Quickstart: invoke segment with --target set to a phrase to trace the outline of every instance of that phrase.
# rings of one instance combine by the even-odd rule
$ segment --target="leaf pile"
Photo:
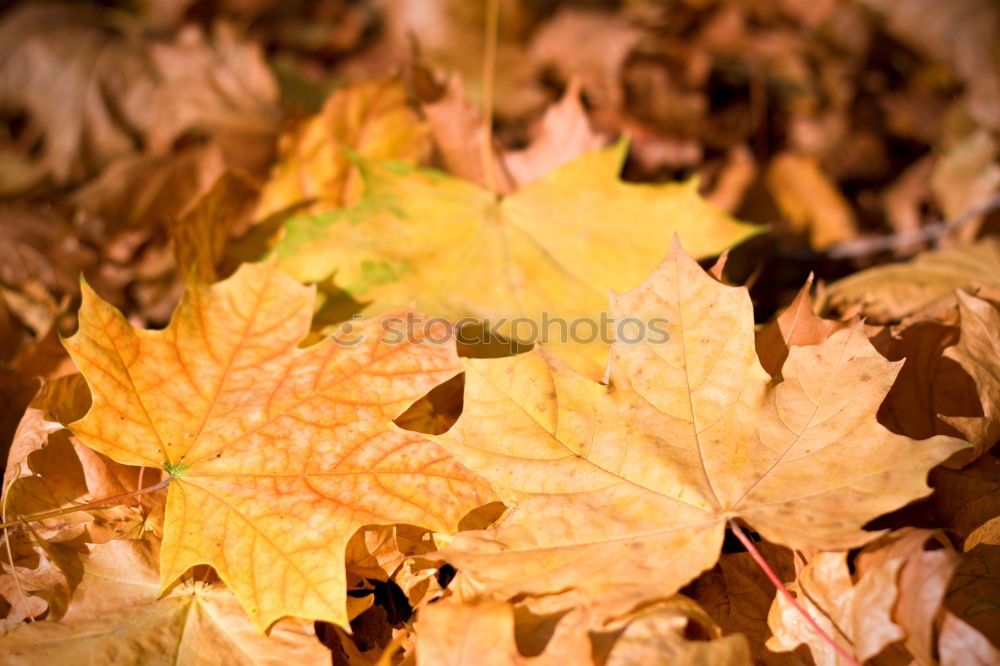
[[[998,118],[1000,10],[985,0],[590,2],[148,2],[14,3],[0,12],[0,235],[0,451],[4,452],[0,573],[0,649],[3,663],[444,665],[805,664],[950,665],[1000,663],[1000,460],[1000,294]]]

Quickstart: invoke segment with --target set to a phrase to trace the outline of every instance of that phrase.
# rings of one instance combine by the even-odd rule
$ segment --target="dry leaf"
[[[893,432],[915,439],[923,439],[936,435],[947,435],[969,440],[969,447],[951,458],[946,465],[958,467],[968,464],[996,442],[1000,435],[997,414],[1000,387],[996,387],[993,346],[989,344],[990,331],[1000,329],[1000,314],[992,303],[957,291],[953,298],[958,298],[960,325],[931,316],[939,309],[924,312],[896,327],[868,327],[867,334],[881,354],[891,361],[905,361],[898,377],[879,409],[878,420]],[[757,352],[768,374],[776,375],[790,345],[811,345],[820,343],[836,331],[857,323],[822,318],[814,314],[808,294],[811,278],[787,309],[757,335]],[[945,310],[939,317],[951,320],[952,310]],[[961,339],[967,341],[964,346],[954,347]]]
[[[964,554],[950,580],[945,600],[945,606],[963,625],[967,625],[987,639],[993,641],[995,650],[1000,641],[1000,550],[1000,532],[995,527],[990,535],[982,535],[982,540]],[[944,638],[939,634],[939,650]]]
[[[7,460],[3,499],[7,521],[133,491],[138,487],[138,469],[119,464],[81,444],[57,419],[73,420],[83,415],[90,406],[90,397],[80,374],[48,382],[31,403],[20,423]],[[71,541],[84,534],[87,541],[99,543],[131,534],[133,538],[142,534],[145,519],[133,502],[73,513],[32,523],[30,527],[9,528],[15,534],[22,531],[50,542]],[[147,499],[146,508],[156,505]],[[149,476],[144,485],[151,485]]]
[[[1000,650],[982,635],[957,618],[954,614],[946,613],[941,628],[938,644],[938,648],[942,666],[989,666],[1000,662]]]
[[[198,198],[205,194],[224,171],[224,159],[217,145],[209,144],[192,147],[175,154],[151,156],[131,155],[116,160],[105,169],[100,176],[75,192],[72,199],[74,206],[99,219],[104,238],[132,229],[140,229],[149,233],[164,232],[170,222],[188,212]]]
[[[778,382],[765,373],[754,353],[752,306],[745,290],[716,283],[677,247],[640,287],[613,298],[612,314],[647,322],[656,317],[670,321],[667,343],[614,344],[607,387],[578,376],[552,355],[538,350],[507,359],[466,360],[466,406],[457,424],[437,439],[461,461],[488,479],[511,509],[493,530],[460,533],[440,554],[491,593],[506,598],[520,593],[541,594],[575,587],[593,597],[628,592],[634,602],[671,594],[717,561],[727,519],[740,517],[771,542],[794,548],[842,549],[862,544],[876,535],[860,529],[866,522],[929,492],[924,480],[928,470],[963,445],[945,436],[919,442],[889,433],[874,416],[898,369],[874,350],[858,326],[837,332],[817,346],[791,348]]]
[[[788,355],[790,346],[804,346],[820,344],[836,332],[856,325],[857,321],[843,321],[821,318],[814,313],[812,300],[809,294],[813,279],[811,274],[792,302],[774,321],[756,334],[756,352],[763,368],[772,376],[777,376]]]
[[[76,292],[79,273],[94,264],[96,257],[94,250],[83,243],[71,224],[52,208],[29,207],[7,204],[0,207],[0,282],[6,290],[15,290],[31,300],[45,300],[55,306],[62,296]],[[41,338],[51,325],[51,318],[48,324],[22,316],[22,322],[29,325]],[[44,289],[42,296],[33,289],[34,284]],[[57,312],[50,315],[53,320]]]
[[[958,141],[946,151],[935,164],[930,181],[931,189],[943,212],[945,219],[955,220],[985,202],[1000,189],[1000,166],[997,162],[998,145],[989,132],[980,128]],[[966,242],[973,242],[977,236],[982,220],[982,216],[966,222],[954,235]]]
[[[279,157],[262,192],[255,218],[260,219],[304,204],[308,212],[317,213],[355,203],[362,193],[361,176],[350,160],[347,149],[371,159],[397,159],[416,162],[427,153],[427,130],[408,105],[406,89],[400,76],[392,75],[344,87],[330,96],[319,113],[282,137]]]
[[[566,89],[561,100],[547,109],[540,121],[538,129],[529,145],[523,149],[507,152],[504,159],[507,168],[518,187],[541,179],[555,169],[571,162],[582,155],[602,147],[607,143],[603,137],[593,131],[580,99],[580,87],[576,79],[572,79]]]
[[[521,654],[515,641],[515,609],[508,603],[497,601],[485,601],[475,605],[463,604],[450,599],[426,606],[420,610],[415,628],[417,637],[416,654],[416,666],[461,666],[465,664],[480,664],[484,666],[541,666],[571,663],[584,665],[590,662],[590,646],[586,636],[582,636],[572,645],[573,651],[547,652],[530,658]]]
[[[910,262],[884,265],[858,272],[829,285],[820,304],[821,311],[858,309],[858,313],[873,323],[890,323],[923,310],[942,308],[955,303],[954,290],[961,289],[987,298],[1000,297],[1000,242],[995,238],[985,238],[976,243],[948,249],[922,253]]]
[[[35,166],[57,185],[78,181],[94,173],[112,160],[137,150],[132,128],[148,128],[146,113],[156,85],[155,77],[140,43],[99,22],[91,8],[79,5],[32,4],[20,6],[5,14],[0,27],[0,44],[4,45],[0,72],[0,107],[25,110],[30,116],[30,132],[45,139]]]
[[[744,636],[738,635],[723,636],[720,629],[701,607],[689,599],[678,595],[673,598],[644,607],[610,623],[605,636],[594,636],[595,650],[600,657],[608,642],[613,641],[603,663],[607,666],[627,666],[656,663],[683,666],[697,666],[703,664],[716,664],[720,666],[743,666],[751,663],[749,644]]]
[[[590,101],[597,106],[621,107],[624,97],[619,73],[627,56],[642,35],[642,31],[630,25],[620,14],[572,7],[563,7],[534,34],[530,50],[532,58],[538,63],[554,68],[565,82],[577,77]]]
[[[234,276],[211,287],[191,285],[165,331],[133,330],[120,313],[85,288],[78,333],[64,342],[91,387],[95,406],[70,428],[84,443],[122,463],[164,468],[171,476],[164,529],[161,577],[164,590],[191,566],[209,562],[235,594],[261,629],[288,614],[346,625],[344,549],[353,532],[364,524],[414,523],[442,531],[454,530],[463,514],[491,498],[470,473],[450,459],[437,445],[389,423],[415,399],[459,370],[453,348],[447,344],[383,344],[378,320],[356,326],[352,346],[327,339],[303,350],[296,347],[308,332],[314,289],[299,286],[269,263],[243,266]]]
[[[622,666],[634,664],[713,664],[739,666],[750,663],[748,644],[743,636],[723,636],[718,627],[697,604],[684,597],[679,596],[647,606],[600,625],[593,625],[591,616],[583,609],[546,614],[536,614],[529,603],[515,605],[507,602],[483,600],[467,603],[451,598],[420,608],[416,625],[416,666],[426,664],[486,664],[500,666],[539,666],[562,664],[599,664],[603,666]]]
[[[220,25],[209,41],[195,25],[186,27],[171,44],[141,39],[124,27],[82,5],[24,5],[6,14],[0,28],[0,44],[4,45],[3,66],[0,70],[0,106],[27,111],[30,131],[41,139],[42,151],[35,165],[40,174],[47,174],[56,185],[77,182],[96,173],[116,159],[143,151],[159,155],[169,153],[178,137],[193,128],[210,133],[220,145],[227,160],[246,169],[260,168],[270,157],[277,124],[277,87],[257,45],[239,40],[231,29]]]
[[[265,61],[260,44],[240,38],[230,25],[219,23],[214,26],[210,37],[193,25],[185,26],[171,43],[155,43],[151,45],[149,57],[156,69],[158,83],[153,108],[146,111],[151,114],[148,140],[150,151],[165,152],[183,132],[195,127],[209,133],[220,147],[227,164],[255,173],[265,170],[272,159],[280,116],[278,108],[278,86]]]
[[[818,553],[789,587],[812,618],[850,654],[854,654],[861,663],[878,655],[885,647],[905,637],[903,630],[892,621],[892,611],[897,600],[897,577],[904,563],[903,559],[892,559],[872,568],[855,584],[848,569],[846,552],[834,553]],[[788,651],[803,643],[808,644],[816,665],[832,665],[849,663],[838,655],[832,646],[813,629],[783,595],[777,593],[767,621],[775,636],[766,643],[771,651]]]
[[[512,175],[506,170],[502,154],[495,145],[484,146],[487,139],[480,112],[467,97],[460,75],[453,75],[435,98],[421,100],[421,110],[426,118],[436,148],[444,165],[449,173],[484,188],[491,188],[504,195],[516,189]],[[484,151],[489,157],[489,175],[484,162]]]
[[[376,46],[373,63],[373,53],[364,53],[359,57],[360,63],[370,72],[381,54],[384,61],[378,69],[384,70],[387,65],[426,65],[443,79],[451,72],[456,72],[466,84],[474,100],[482,100],[484,91],[483,64],[488,4],[480,2],[469,3],[464,0],[426,0],[414,4],[389,0],[377,0],[377,5],[384,23],[382,33],[386,42]],[[530,18],[539,9],[535,4],[521,0],[499,0],[496,64],[494,71],[494,103],[497,116],[518,117],[540,110],[549,99],[547,92],[537,79],[537,64],[526,55],[522,42],[530,27]]]
[[[934,470],[931,476],[931,484],[936,491],[929,500],[933,507],[935,523],[949,528],[964,552],[968,552],[980,543],[991,544],[999,540],[996,535],[1000,535],[1000,461],[993,452],[989,451],[964,468],[958,469],[943,467]]]
[[[809,662],[801,658],[803,651],[808,654],[808,648],[803,647],[793,653],[769,651],[764,645],[771,636],[767,623],[768,612],[775,597],[775,587],[761,568],[747,552],[723,554],[716,567],[703,573],[685,590],[719,625],[726,634],[741,634],[747,637],[754,662],[778,666],[799,666]],[[780,579],[787,584],[795,579],[795,570],[791,554],[787,549],[760,541],[755,546]]]
[[[926,51],[933,56],[950,64],[967,87],[965,103],[971,116],[980,124],[994,131],[1000,129],[1000,68],[997,58],[1000,41],[1000,14],[992,0],[954,0],[944,3],[933,0],[911,0],[903,3],[890,0],[863,0],[865,4],[883,14],[891,31],[918,49]],[[962,39],[953,39],[953,35],[961,35]]]
[[[956,652],[958,645],[967,644],[971,659],[1000,653],[978,631],[942,606],[947,582],[960,561],[942,534],[931,531],[906,528],[892,533],[865,547],[855,561],[856,574],[852,578],[847,569],[844,553],[819,553],[800,574],[794,586],[799,600],[823,628],[863,662],[879,653],[888,645],[896,642],[890,663],[936,663],[935,656],[940,653],[943,663],[965,663]],[[777,596],[768,621],[777,636],[768,643],[774,649],[781,645],[789,648],[800,642],[808,642],[817,664],[844,663],[826,643],[801,618],[782,597]],[[973,607],[977,601],[991,604],[988,596],[971,597],[967,593],[965,603],[957,606],[968,616],[976,613]],[[965,586],[980,584],[987,579],[966,573]],[[904,646],[909,653],[900,652],[899,646]]]
[[[778,155],[770,161],[765,178],[769,190],[774,197],[781,211],[791,224],[792,231],[807,235],[810,247],[820,251],[842,241],[857,237],[857,224],[852,210],[847,202],[823,172],[817,160],[809,156],[786,152]]]
[[[892,621],[904,630],[904,646],[918,663],[934,663],[935,621],[946,591],[949,580],[958,563],[958,557],[943,534],[935,531],[905,528],[884,536],[864,549],[854,561],[858,575],[862,577],[894,560],[903,560],[903,565],[898,574],[898,597],[893,608]]]
[[[185,281],[209,284],[219,279],[218,271],[226,252],[228,241],[240,231],[244,231],[251,220],[259,189],[256,183],[241,171],[228,170],[216,181],[208,192],[194,203],[190,209],[170,226],[175,262]]]
[[[310,622],[285,620],[277,624],[269,635],[262,635],[244,613],[234,595],[218,584],[195,583],[189,580],[175,585],[162,598],[157,565],[159,555],[155,540],[115,541],[92,547],[83,567],[83,578],[74,592],[70,612],[58,622],[46,621],[21,626],[0,638],[6,664],[55,665],[68,663],[145,664],[238,664],[242,665],[329,664],[330,652],[317,641]]]
[[[966,371],[957,363],[943,356],[949,348],[959,340],[960,329],[956,326],[949,326],[934,320],[926,320],[913,323],[892,334],[880,335],[876,345],[884,356],[893,361],[905,360],[896,383],[890,391],[879,411],[879,421],[894,432],[915,438],[924,438],[938,433],[968,439],[960,430],[948,424],[946,415],[959,416],[973,416],[982,413],[975,383]],[[971,443],[967,450],[957,454],[948,462],[949,466],[965,464],[982,451],[983,445],[973,447]]]
[[[605,141],[591,130],[590,124],[579,98],[579,87],[574,80],[567,88],[561,101],[547,109],[541,120],[539,130],[529,146],[516,151],[500,150],[494,145],[484,147],[485,136],[480,112],[466,98],[460,77],[453,75],[440,97],[422,103],[421,107],[427,119],[437,148],[449,173],[485,188],[492,188],[502,194],[507,194],[526,184],[540,179],[557,168],[603,146]],[[488,179],[484,165],[484,149],[490,157],[493,174]]]
[[[943,420],[963,433],[975,446],[962,462],[967,462],[976,457],[1000,439],[1000,362],[998,358],[996,337],[1000,334],[1000,312],[994,303],[973,297],[959,291],[955,293],[958,299],[961,322],[961,336],[958,344],[944,351],[944,356],[958,363],[973,379],[981,402],[982,416],[956,416],[943,412]]]
[[[83,445],[57,421],[81,417],[91,404],[85,383],[78,374],[46,383],[32,401],[18,426],[7,461],[3,497],[4,521],[39,514],[133,491],[138,487],[140,470],[117,463]],[[48,619],[59,618],[66,612],[70,594],[79,581],[79,559],[84,543],[102,543],[115,539],[140,537],[147,530],[158,530],[162,519],[163,499],[146,495],[142,511],[133,503],[119,503],[32,522],[4,529],[5,536],[15,547],[14,572],[9,571],[9,561],[3,567],[7,574],[15,573],[22,588],[32,598],[44,599],[48,604]],[[2,584],[5,589],[16,591],[18,584],[11,577]],[[156,483],[156,474],[147,474],[143,486]],[[18,590],[14,599],[22,601]]]

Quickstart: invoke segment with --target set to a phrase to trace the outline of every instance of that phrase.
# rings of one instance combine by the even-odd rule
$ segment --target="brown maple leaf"
[[[754,353],[752,305],[745,289],[728,287],[710,278],[676,244],[670,256],[637,289],[612,297],[614,319],[641,322],[668,319],[669,341],[615,342],[610,358],[610,384],[601,385],[577,375],[552,355],[540,350],[505,359],[466,360],[465,411],[450,432],[436,438],[463,463],[488,478],[511,509],[493,530],[462,533],[440,554],[495,595],[540,594],[577,587],[595,596],[630,588],[633,602],[670,594],[717,561],[727,520],[742,519],[770,541],[793,548],[842,549],[860,545],[877,535],[860,529],[871,519],[928,493],[926,472],[964,444],[947,436],[918,441],[890,433],[874,417],[899,368],[876,353],[859,326],[837,332],[817,346],[792,348],[777,380],[765,373]]]

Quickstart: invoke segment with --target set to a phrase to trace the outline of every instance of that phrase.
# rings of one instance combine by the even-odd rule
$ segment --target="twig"
[[[907,245],[935,240],[950,232],[958,229],[980,216],[1000,207],[1000,191],[989,199],[969,209],[954,219],[930,223],[917,230],[907,231],[881,236],[861,238],[836,244],[826,249],[825,254],[832,259],[840,259],[865,256],[879,252],[896,249]]]
[[[156,491],[167,487],[173,477],[168,477],[156,485],[87,503],[48,512],[20,518],[0,524],[0,529],[4,529],[28,522],[34,522],[75,512],[111,505],[123,499]]]
[[[841,646],[824,630],[818,624],[805,609],[789,591],[750,540],[732,518],[728,520],[731,530],[744,546],[754,560],[789,603],[802,615],[813,629],[827,642],[833,647],[838,654],[854,666],[862,666],[857,660]]]
[[[483,86],[483,128],[484,136],[481,146],[481,157],[485,181],[491,192],[497,192],[496,175],[494,169],[492,134],[495,76],[499,22],[499,0],[488,0],[486,11],[485,34],[485,43],[482,78]]]
[[[143,482],[145,467],[140,465],[137,483],[137,490],[141,490],[143,487]],[[138,494],[137,499],[137,505],[139,509],[142,509],[142,496]]]

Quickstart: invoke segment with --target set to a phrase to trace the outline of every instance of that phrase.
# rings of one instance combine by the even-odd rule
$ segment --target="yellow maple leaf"
[[[464,180],[407,165],[357,159],[368,189],[359,204],[317,217],[294,218],[286,224],[286,235],[276,249],[282,265],[301,281],[319,281],[336,272],[336,283],[358,300],[372,301],[371,310],[378,313],[411,302],[428,314],[457,320],[464,317],[508,321],[498,329],[502,335],[523,339],[528,329],[515,329],[510,321],[520,317],[543,323],[543,313],[569,323],[580,319],[597,324],[606,306],[608,289],[623,290],[636,286],[665,256],[672,236],[677,232],[695,257],[708,257],[761,232],[764,228],[738,222],[698,196],[695,182],[649,185],[627,183],[618,179],[627,146],[623,143],[586,154],[504,198]],[[560,344],[560,353],[580,370],[597,377],[608,349],[590,324],[581,328],[577,340],[596,336],[597,341]]]
[[[194,564],[212,564],[262,629],[285,614],[346,624],[344,548],[361,525],[403,522],[451,532],[465,513],[491,499],[480,483],[439,446],[390,423],[413,401],[460,370],[453,346],[418,339],[392,346],[381,341],[380,321],[361,322],[349,336],[353,347],[328,338],[303,350],[297,347],[309,330],[314,289],[300,286],[270,263],[242,266],[232,278],[212,286],[190,286],[165,331],[133,330],[122,315],[85,286],[78,333],[64,343],[92,389],[94,403],[87,415],[69,426],[84,443],[124,464],[164,467],[173,477],[168,492],[161,562],[163,590]]]
[[[609,385],[598,384],[571,371],[555,356],[541,349],[506,359],[466,359],[465,411],[450,432],[435,438],[465,464],[488,478],[511,509],[495,529],[461,533],[440,555],[500,597],[578,588],[598,596],[631,588],[637,601],[669,595],[717,561],[728,519],[741,519],[769,541],[793,548],[843,549],[860,545],[877,534],[860,529],[867,521],[928,493],[926,472],[964,444],[944,435],[919,442],[890,432],[876,421],[876,411],[900,368],[879,356],[858,325],[835,333],[817,346],[790,348],[780,376],[772,380],[755,357],[753,309],[746,289],[725,286],[710,277],[677,247],[641,286],[612,298],[612,314],[645,322],[669,319],[669,341],[653,338],[612,346]]]

